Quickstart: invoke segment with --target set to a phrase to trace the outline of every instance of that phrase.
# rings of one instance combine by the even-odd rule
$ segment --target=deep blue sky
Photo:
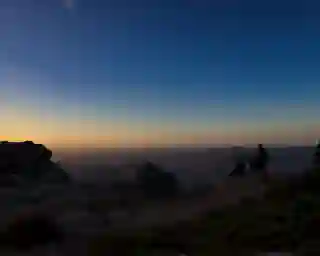
[[[4,134],[6,138],[19,139],[26,136],[50,143],[63,144],[81,143],[80,138],[98,143],[124,145],[195,143],[199,144],[250,143],[260,140],[269,143],[308,143],[315,140],[319,126],[320,66],[320,4],[315,1],[203,1],[155,1],[40,0],[28,1],[0,0],[0,82],[4,114],[8,119]],[[22,119],[25,127],[16,124]]]

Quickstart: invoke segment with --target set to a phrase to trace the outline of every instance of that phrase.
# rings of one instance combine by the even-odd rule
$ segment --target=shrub
[[[148,162],[142,166],[138,169],[137,176],[137,180],[144,193],[149,197],[156,198],[168,197],[172,196],[176,194],[178,189],[178,182],[176,177],[173,173],[165,172],[161,167],[149,162]]]
[[[48,216],[40,214],[34,213],[35,214],[24,216],[19,216],[13,221],[9,224],[6,230],[2,235],[2,241],[6,246],[15,248],[16,249],[30,249],[36,246],[43,245],[50,243],[57,243],[62,242],[63,238],[63,233],[60,227],[56,224],[54,220]]]

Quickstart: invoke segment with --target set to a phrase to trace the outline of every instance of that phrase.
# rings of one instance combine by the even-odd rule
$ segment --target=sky
[[[320,128],[320,84],[320,4],[315,1],[279,1],[227,0],[223,1],[189,0],[138,0],[134,1],[124,0],[0,0],[0,112],[2,119],[0,130],[0,140],[31,140],[51,146],[76,147],[134,147],[157,146],[247,144],[257,143],[278,144],[312,144],[318,139]]]

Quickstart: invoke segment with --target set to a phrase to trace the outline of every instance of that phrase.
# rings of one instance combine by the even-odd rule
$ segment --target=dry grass
[[[116,235],[110,231],[103,234],[84,237],[73,245],[72,252],[81,246],[82,255],[140,255],[179,255],[178,253],[201,256],[212,255],[256,255],[256,252],[269,251],[293,251],[300,252],[305,255],[311,251],[316,254],[320,254],[320,237],[317,233],[320,229],[320,174],[314,171],[302,177],[288,181],[272,181],[263,200],[245,199],[237,206],[233,206],[212,212],[203,217],[180,223],[168,228],[147,229],[135,232],[133,236],[126,234]],[[93,211],[100,211],[95,207],[106,203],[98,201],[88,206]],[[85,245],[81,241],[85,241]]]
[[[187,222],[178,224],[174,227],[162,230],[152,230],[136,233],[134,237],[116,238],[109,235],[93,240],[91,244],[92,255],[103,255],[112,247],[114,255],[150,255],[155,250],[163,250],[179,252],[185,252],[189,255],[253,255],[257,252],[270,251],[292,251],[299,252],[304,255],[311,250],[320,253],[320,237],[318,233],[320,229],[320,175],[315,171],[300,178],[286,182],[273,182],[262,202],[248,199],[242,201],[241,205],[218,211],[213,212],[204,217]],[[121,248],[126,243],[126,251],[117,251],[117,248]]]

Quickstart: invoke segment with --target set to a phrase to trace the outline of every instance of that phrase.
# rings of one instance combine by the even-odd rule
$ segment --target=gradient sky
[[[54,146],[140,146],[194,144],[228,144],[267,143],[306,144],[315,142],[320,130],[320,4],[315,1],[279,1],[227,0],[223,1],[187,0],[183,1],[121,0],[114,1],[82,0],[0,0],[0,112],[2,116],[0,139],[11,140],[23,140],[28,139]]]

